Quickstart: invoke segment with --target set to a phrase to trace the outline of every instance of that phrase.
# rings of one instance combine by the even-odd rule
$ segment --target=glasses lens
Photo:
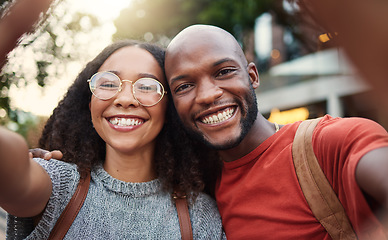
[[[164,93],[164,89],[162,85],[157,81],[153,79],[149,78],[141,78],[134,83],[134,94],[136,99],[144,106],[150,106],[154,105],[160,101],[163,96]]]
[[[96,74],[91,78],[90,85],[91,90],[96,97],[103,100],[109,99],[113,97],[118,91],[120,86],[120,81],[118,77],[114,74],[109,72],[101,72]]]

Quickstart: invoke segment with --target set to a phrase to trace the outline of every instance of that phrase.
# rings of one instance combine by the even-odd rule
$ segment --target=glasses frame
[[[124,79],[123,81],[119,76],[114,73],[107,71],[101,71],[103,72],[98,72],[92,75],[87,81],[89,84],[89,88],[93,95],[99,99],[105,101],[111,99],[117,95],[122,89],[123,82],[130,82],[132,86],[132,93],[135,100],[141,105],[145,107],[149,107],[154,106],[160,102],[167,93],[167,90],[166,92],[162,83],[155,79],[146,77],[140,78],[134,81]],[[148,79],[156,82],[161,86],[162,90],[162,94],[160,98],[156,103],[149,105],[142,104],[137,98],[135,94],[135,91],[134,84],[138,81],[142,79]],[[94,92],[91,85],[92,79],[97,75],[102,73],[106,73],[110,74],[114,76],[119,80],[120,84],[116,92],[112,97],[106,98],[102,98],[97,96]]]

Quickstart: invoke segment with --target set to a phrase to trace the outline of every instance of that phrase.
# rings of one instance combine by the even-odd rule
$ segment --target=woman
[[[2,129],[0,133],[0,175],[3,180],[0,184],[1,197],[0,206],[10,213],[7,234],[11,238],[44,239],[48,237],[56,221],[73,194],[81,176],[79,172],[91,171],[91,182],[85,202],[70,228],[65,239],[181,239],[177,213],[171,194],[174,187],[187,193],[191,203],[189,209],[194,239],[218,239],[223,237],[221,222],[215,202],[208,196],[200,192],[203,188],[206,175],[200,174],[201,164],[190,145],[185,145],[185,151],[176,147],[183,137],[176,133],[181,131],[173,123],[176,119],[172,104],[168,99],[167,87],[163,67],[164,51],[156,46],[132,41],[122,41],[110,45],[91,61],[79,75],[48,121],[40,141],[41,147],[49,150],[58,149],[62,151],[66,162],[54,160],[47,161],[42,159],[28,160],[27,148],[23,140],[14,134]]]

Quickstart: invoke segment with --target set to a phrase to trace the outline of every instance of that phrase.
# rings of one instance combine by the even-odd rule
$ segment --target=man
[[[221,176],[216,186],[216,198],[228,239],[331,239],[328,234],[312,213],[299,186],[292,160],[291,147],[298,123],[282,126],[278,132],[276,126],[268,121],[258,112],[254,89],[259,88],[259,75],[254,63],[248,63],[237,41],[227,32],[214,26],[194,25],[183,30],[172,40],[167,49],[165,63],[165,70],[177,111],[183,124],[191,136],[202,141],[210,147],[217,150],[224,163]],[[342,119],[325,116],[316,127],[313,136],[313,148],[321,166],[342,204],[356,233],[363,239],[384,239],[383,223],[388,211],[388,136],[386,131],[379,125],[369,120],[357,118]],[[382,208],[383,214],[378,221],[373,211]],[[378,209],[371,203],[377,203]]]

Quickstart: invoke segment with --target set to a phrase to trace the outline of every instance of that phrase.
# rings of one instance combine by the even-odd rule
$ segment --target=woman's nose
[[[127,80],[123,80],[122,83],[121,89],[115,97],[114,104],[117,106],[127,108],[131,106],[137,107],[140,105],[138,101],[136,99],[133,93],[133,89],[132,81]]]

